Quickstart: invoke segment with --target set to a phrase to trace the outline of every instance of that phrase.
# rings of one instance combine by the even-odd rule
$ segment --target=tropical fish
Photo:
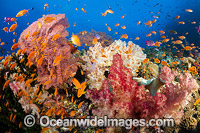
[[[155,19],[151,22],[154,23],[158,20]]]
[[[9,30],[9,32],[10,32],[14,31],[17,27],[17,24],[12,24]]]
[[[122,19],[126,16],[124,15],[120,17],[122,18],[120,19]]]
[[[97,38],[95,37],[92,42],[94,44],[98,43],[97,42]]]
[[[72,35],[71,39],[73,44],[78,45],[76,46],[81,46],[81,43],[79,37],[76,35]]]
[[[120,27],[123,29],[126,29],[126,26],[125,25]]]
[[[54,60],[53,65],[54,66],[58,65],[63,57],[62,56],[62,52],[59,57],[58,55]]]
[[[4,27],[3,30],[8,33],[8,27]]]
[[[42,21],[45,23],[50,23],[55,20],[56,20],[55,17],[47,17]]]
[[[24,10],[19,11],[16,16],[16,17],[20,17],[27,13],[28,13],[29,8],[28,10],[24,9]]]
[[[12,45],[14,46],[11,47],[11,50],[15,50],[18,46],[20,44],[16,43]]]
[[[7,22],[9,25],[9,22],[12,22],[11,17],[4,17],[4,22]]]
[[[142,22],[140,21],[138,21],[137,24],[138,25]]]
[[[106,10],[107,12],[113,14],[114,12],[110,9]]]
[[[87,12],[83,7],[82,10],[84,13],[88,13]]]
[[[185,24],[185,22],[183,21],[181,21],[177,23],[181,24]]]
[[[147,64],[149,61],[149,59],[147,58],[143,60],[143,64]]]
[[[186,9],[187,12],[193,12],[193,10],[191,9]]]
[[[150,20],[146,22],[145,25],[146,26],[147,25],[151,25],[152,24],[152,20],[151,22]]]
[[[154,58],[154,62],[157,64],[161,63],[160,62],[160,60],[156,58],[155,60]]]
[[[111,31],[111,29],[112,28],[108,27],[108,31]]]
[[[181,17],[177,15],[174,19],[175,19],[175,20],[180,18]]]
[[[123,38],[127,39],[128,37],[128,35],[126,34],[124,34],[120,37]]]
[[[135,40],[139,40],[141,38],[137,37],[136,36]]]
[[[56,34],[52,37],[52,41],[56,41],[61,35],[62,34]]]
[[[185,36],[178,36],[179,39],[184,40],[185,38]]]
[[[107,15],[107,11],[103,12],[105,13],[100,13],[103,15],[101,16],[106,16]]]
[[[154,41],[150,40],[148,42],[146,39],[146,45],[149,46],[155,46],[155,45]]]
[[[119,26],[121,24],[118,23],[116,24],[115,25],[115,26]]]

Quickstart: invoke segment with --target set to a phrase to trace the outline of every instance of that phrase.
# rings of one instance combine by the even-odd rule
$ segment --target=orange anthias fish
[[[120,19],[122,19],[126,16],[124,15],[120,17],[122,18]]]
[[[97,38],[95,37],[92,42],[94,44],[98,43],[97,42]]]
[[[156,31],[151,31],[151,33],[155,35],[156,33]]]
[[[87,12],[83,7],[82,10],[84,13],[88,13]]]
[[[15,50],[18,46],[20,44],[16,43],[12,45],[14,46],[11,47],[11,50]]]
[[[181,21],[177,23],[181,24],[185,24],[185,22],[183,21]]]
[[[165,43],[169,41],[171,39],[166,38],[165,40],[164,38],[162,42]]]
[[[188,51],[192,50],[192,47],[188,46],[184,47],[184,49]]]
[[[198,74],[197,70],[195,66],[193,66],[189,68],[189,72],[196,74]]]
[[[105,13],[100,13],[103,15],[101,16],[106,16],[107,15],[107,11],[103,12]]]
[[[80,84],[80,82],[75,78],[72,79],[73,84],[77,87],[75,88],[78,89],[77,97],[79,98],[80,97],[87,92],[85,91],[84,91],[86,87],[86,81],[85,81]]]
[[[143,60],[143,64],[145,64],[149,62],[149,59],[147,58]]]
[[[162,30],[158,31],[161,33],[159,34],[164,34],[166,33]]]
[[[44,55],[42,55],[42,56],[37,62],[37,67],[40,67],[41,66],[43,61]]]
[[[42,21],[45,23],[50,23],[55,20],[56,20],[55,17],[47,17]]]
[[[139,40],[141,38],[137,37],[136,36],[135,40]]]
[[[152,24],[152,20],[151,22],[150,20],[146,22],[145,25],[146,26],[147,25],[151,25]]]
[[[154,23],[158,20],[155,19],[151,22]]]
[[[126,26],[125,25],[120,27],[123,29],[126,29]]]
[[[52,37],[52,41],[56,41],[61,35],[62,34],[56,34]]]
[[[76,35],[72,35],[71,40],[74,45],[81,46],[81,43],[79,37]]]
[[[120,37],[123,38],[127,39],[128,37],[128,35],[126,34],[124,34]]]
[[[155,60],[154,58],[154,62],[157,64],[161,63],[160,62],[160,60],[156,58]]]
[[[111,31],[111,29],[112,28],[108,27],[108,31]]]
[[[9,32],[10,32],[14,31],[17,27],[17,24],[12,24],[9,30]]]
[[[145,36],[148,37],[149,37],[153,34],[150,33]]]
[[[186,9],[187,12],[193,12],[193,10],[191,9]]]
[[[116,24],[115,25],[115,26],[119,26],[121,24],[118,23]]]
[[[29,10],[24,9],[24,10],[19,11],[16,16],[16,17],[20,17],[29,12],[27,11]]]
[[[49,8],[49,6],[47,2],[44,6],[48,8]]]
[[[169,66],[169,64],[165,61],[161,61],[161,64],[165,66]]]
[[[4,27],[3,30],[8,33],[8,27]]]
[[[177,15],[175,18],[175,20],[180,18],[181,17]]]
[[[62,56],[62,52],[59,57],[58,55],[54,60],[53,65],[54,66],[58,65],[63,57]]]
[[[3,88],[3,90],[9,85],[10,81],[11,80],[7,80],[4,85]]]
[[[113,14],[114,12],[110,9],[106,10],[107,12]]]
[[[178,36],[179,39],[184,40],[185,38],[185,36]]]
[[[200,101],[200,98],[196,100],[194,104],[195,107]]]
[[[138,21],[137,24],[137,26],[142,22],[140,21]]]

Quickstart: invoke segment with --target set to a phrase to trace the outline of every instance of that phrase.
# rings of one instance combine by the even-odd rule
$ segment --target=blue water
[[[172,29],[177,31],[179,36],[184,34],[182,33],[188,32],[187,40],[191,43],[196,43],[194,44],[199,45],[200,38],[195,28],[199,25],[199,20],[200,12],[199,8],[200,4],[200,0],[67,0],[2,0],[0,2],[0,12],[1,10],[0,19],[0,29],[4,27],[10,27],[13,22],[11,22],[9,26],[4,20],[4,17],[15,17],[18,12],[23,9],[29,9],[33,8],[33,10],[29,10],[29,12],[26,16],[19,17],[17,21],[18,25],[16,30],[17,34],[16,38],[12,33],[7,33],[2,30],[0,30],[0,37],[2,41],[8,43],[0,47],[6,49],[4,55],[9,51],[13,43],[12,41],[14,38],[17,40],[24,29],[28,27],[27,23],[31,24],[33,22],[42,17],[43,14],[53,14],[64,13],[69,20],[70,26],[67,30],[69,31],[69,39],[72,33],[76,34],[84,30],[89,31],[93,30],[105,32],[109,35],[116,39],[119,39],[121,35],[126,33],[130,37],[127,39],[122,39],[127,41],[131,40],[135,43],[144,47],[145,45],[145,40],[154,40],[152,41],[160,40],[160,35],[158,33],[150,38],[145,37],[151,30],[155,31],[162,30],[167,31]],[[153,20],[153,15],[160,16],[155,24],[151,27],[144,26],[144,23],[149,20]],[[101,13],[105,12],[108,8],[109,6],[114,12],[114,14],[107,14],[107,16],[101,16]],[[49,11],[47,12],[44,11],[44,4],[49,3]],[[176,23],[179,21],[184,21],[187,23],[184,25],[180,25]],[[177,14],[181,16],[179,20],[174,20]],[[186,12],[185,9],[192,9],[193,13]],[[111,31],[109,32],[105,23],[110,27],[111,27]],[[188,22],[196,21],[197,23],[193,25]],[[121,29],[120,26],[126,25],[126,29]],[[139,36],[141,40],[135,41],[134,39]],[[82,12],[81,8],[83,8],[88,12],[86,13]],[[138,20],[142,22],[138,27],[137,24]],[[119,27],[113,26],[117,23],[120,23]],[[121,18],[125,13],[125,18],[121,20]],[[112,35],[116,32],[118,32],[118,35]],[[76,22],[76,27],[72,26]],[[79,8],[78,12],[74,9]],[[171,35],[166,32],[166,35]],[[161,12],[158,14],[156,13]]]

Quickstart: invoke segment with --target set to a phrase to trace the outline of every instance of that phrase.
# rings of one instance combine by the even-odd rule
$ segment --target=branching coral
[[[20,36],[19,41],[18,41],[20,45],[19,46],[20,49],[27,49],[26,52],[27,55],[33,54],[33,58],[29,56],[31,61],[36,65],[37,64],[38,66],[37,70],[38,76],[38,81],[43,85],[46,81],[50,81],[50,83],[46,85],[47,90],[52,85],[58,86],[61,85],[66,81],[68,80],[71,74],[75,73],[77,68],[77,64],[76,63],[77,59],[74,59],[72,54],[71,53],[73,48],[72,44],[69,43],[65,37],[68,36],[68,32],[65,29],[69,27],[69,25],[67,19],[64,14],[60,14],[56,15],[47,15],[39,19],[31,24],[28,28],[24,30]],[[56,57],[59,57],[57,56],[62,56],[61,60],[58,65],[54,66],[53,63]],[[50,18],[54,18],[52,21],[48,22],[44,21],[47,19],[48,20]],[[39,63],[40,61],[41,65],[40,67]],[[34,54],[32,53],[35,52]]]

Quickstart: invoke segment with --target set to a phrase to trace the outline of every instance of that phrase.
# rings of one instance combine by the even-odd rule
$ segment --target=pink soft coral
[[[20,36],[19,41],[19,48],[22,49],[26,48],[26,54],[30,55],[29,54],[33,51],[36,51],[36,55],[30,60],[35,64],[37,64],[37,61],[43,56],[44,56],[43,60],[42,65],[37,68],[38,77],[38,81],[42,84],[43,84],[47,81],[51,81],[51,83],[46,85],[46,89],[47,89],[52,86],[52,85],[57,86],[61,85],[69,79],[71,74],[75,73],[77,69],[77,59],[74,59],[72,53],[73,48],[72,44],[69,43],[65,37],[68,36],[68,32],[65,29],[69,27],[69,24],[64,14],[60,14],[56,15],[52,14],[53,15],[48,15],[44,16],[31,24],[28,28],[24,30]],[[63,57],[60,62],[57,66],[53,66],[53,62],[56,57],[61,55]],[[47,23],[43,22],[46,17],[52,17],[56,19],[51,22]],[[58,39],[54,40],[52,39],[55,34],[59,34],[60,35]]]
[[[192,90],[198,89],[198,85],[196,81],[189,73],[181,74],[179,75],[177,71],[173,71],[168,67],[162,67],[160,75],[159,73],[158,79],[162,79],[162,82],[166,83],[160,88],[160,92],[158,92],[153,96],[146,90],[144,85],[137,86],[137,82],[133,80],[130,69],[126,68],[123,64],[121,57],[118,53],[113,56],[113,63],[109,70],[110,73],[107,79],[103,81],[103,88],[99,91],[96,89],[88,90],[86,95],[93,103],[93,104],[97,106],[97,109],[93,109],[93,114],[101,117],[105,115],[111,118],[144,118],[147,120],[151,118],[174,118],[176,123],[178,124],[183,114],[183,109],[186,105],[186,102],[190,100]],[[178,75],[178,82],[175,80]]]
[[[165,96],[159,93],[156,94],[156,96],[152,97],[149,92],[145,91],[144,85],[138,86],[136,81],[131,79],[133,78],[132,77],[131,70],[125,67],[121,58],[121,55],[117,54],[116,53],[113,57],[113,63],[109,70],[110,72],[109,76],[108,77],[104,82],[103,80],[103,87],[104,88],[99,91],[95,89],[91,90],[88,90],[87,95],[87,96],[98,108],[93,110],[93,113],[101,117],[105,115],[106,115],[111,118],[137,118],[135,117],[142,118],[148,118],[155,114],[158,111],[163,109],[166,100]]]
[[[163,94],[167,97],[166,104],[166,108],[165,112],[162,113],[166,116],[174,117],[173,118],[175,119],[176,123],[179,123],[181,118],[183,114],[183,109],[186,105],[189,100],[190,102],[191,95],[193,90],[195,90],[199,88],[199,86],[196,81],[191,75],[190,73],[181,74],[178,76],[178,80],[180,81],[176,82],[175,83],[174,78],[178,75],[177,72],[172,72],[171,69],[165,66],[161,69],[161,73],[159,75],[160,79],[161,77],[165,77],[165,81],[167,81],[161,90]],[[169,75],[166,77],[164,76]],[[162,79],[163,81],[163,78]]]

